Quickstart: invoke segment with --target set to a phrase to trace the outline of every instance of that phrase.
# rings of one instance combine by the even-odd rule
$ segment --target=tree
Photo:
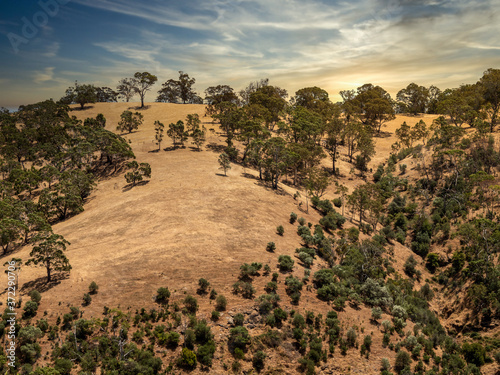
[[[398,92],[396,97],[400,104],[402,110],[409,113],[416,115],[419,113],[425,113],[428,101],[429,94],[429,90],[423,86],[419,86],[414,83],[410,83],[407,87],[403,89]]]
[[[178,123],[171,123],[169,124],[169,128],[167,131],[167,137],[168,135],[171,139],[172,138],[173,143],[175,149],[177,144],[176,140],[180,141],[182,147],[184,147],[184,142],[187,140],[188,134],[184,127],[184,121],[180,120],[176,122]]]
[[[161,143],[163,139],[164,135],[163,136],[164,128],[164,124],[163,124],[157,120],[154,124],[155,126],[155,136],[156,142],[158,145],[158,151],[160,151],[161,147]]]
[[[308,172],[308,179],[304,182],[308,192],[311,196],[322,197],[324,194],[327,188],[330,183],[328,173],[324,171],[317,168],[311,168]]]
[[[188,74],[181,71],[179,71],[179,80],[175,80],[171,79],[164,83],[162,87],[158,92],[157,102],[161,102],[176,103],[181,100],[183,104],[189,103],[192,104],[202,104],[203,101],[192,88],[195,82],[195,78],[190,78]]]
[[[124,98],[126,102],[129,102],[136,92],[134,88],[135,83],[133,78],[125,78],[121,80],[120,80],[118,85],[117,87],[117,91],[120,97]]]
[[[266,125],[269,130],[273,130],[276,123],[280,120],[280,116],[285,109],[287,103],[285,99],[288,96],[286,90],[273,86],[266,85],[259,88],[254,92],[250,94],[249,100],[249,104],[260,107],[261,116],[265,121]]]
[[[118,95],[119,94],[111,89],[112,88],[107,87],[95,87],[96,102],[117,102]]]
[[[195,129],[192,133],[193,142],[192,143],[196,145],[199,152],[201,149],[200,147],[204,144],[206,140],[205,135],[206,134],[205,127],[202,128],[204,129]]]
[[[128,131],[129,135],[133,130],[137,130],[139,126],[143,124],[143,115],[138,112],[133,113],[127,110],[120,115],[121,119],[118,124],[117,129],[119,131]]]
[[[51,282],[51,277],[52,271],[62,271],[69,272],[72,268],[67,258],[64,253],[66,246],[71,244],[63,238],[65,237],[52,233],[46,233],[46,234],[39,236],[36,240],[37,245],[34,246],[30,254],[30,258],[26,263],[26,265],[31,265],[45,267],[47,272],[47,282]]]
[[[265,141],[263,145],[263,150],[262,161],[265,172],[270,178],[273,189],[277,189],[279,180],[281,176],[285,171],[287,167],[287,147],[285,140],[280,137],[272,137]]]
[[[269,78],[263,78],[265,79],[260,79],[260,81],[256,81],[250,82],[248,86],[244,89],[240,90],[238,94],[239,94],[241,102],[241,104],[245,106],[249,104],[250,104],[250,98],[251,94],[255,92],[259,89],[265,86],[269,85]]]
[[[195,130],[200,128],[201,122],[201,121],[198,114],[196,113],[192,114],[188,114],[185,120],[186,124],[187,131],[193,133]]]
[[[84,108],[85,104],[90,103],[95,103],[97,99],[96,90],[95,85],[87,84],[79,84],[75,80],[75,87],[69,87],[66,91],[66,96],[61,99],[64,103],[70,104],[68,103],[75,103],[80,104],[82,110]]]
[[[326,128],[326,138],[323,143],[323,145],[328,153],[332,159],[332,174],[337,175],[336,161],[338,156],[338,150],[344,139],[345,123],[341,120],[339,115],[337,115],[328,122]]]
[[[134,87],[134,91],[140,96],[141,100],[141,108],[145,107],[144,106],[144,98],[146,94],[157,81],[157,77],[149,72],[135,72],[133,81]]]
[[[484,100],[490,105],[488,110],[490,117],[490,132],[493,132],[495,125],[496,127],[497,118],[500,107],[500,69],[493,69],[491,68],[485,71],[479,82]]]
[[[224,170],[224,175],[227,176],[226,171],[229,169],[231,169],[230,160],[229,156],[225,153],[220,154],[218,161],[220,166],[219,170],[220,169]]]
[[[132,183],[133,186],[135,186],[137,182],[141,181],[145,178],[151,178],[151,166],[147,163],[142,163],[138,164],[135,160],[127,164],[127,168],[131,169],[131,171],[125,174],[125,178],[128,183]]]
[[[380,133],[381,128],[385,122],[395,119],[395,115],[393,106],[393,102],[388,92],[381,87],[370,84],[365,84],[365,85],[358,87],[356,91],[356,96],[350,99],[351,110],[353,115],[357,115],[364,125],[368,126]]]

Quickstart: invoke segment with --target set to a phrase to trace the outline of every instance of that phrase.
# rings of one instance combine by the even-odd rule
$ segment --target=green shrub
[[[266,245],[266,250],[270,252],[274,252],[276,250],[276,246],[274,242],[268,242],[267,247]]]
[[[238,313],[233,317],[233,321],[235,326],[243,326],[244,320],[244,315],[242,313]]]
[[[380,307],[374,307],[373,309],[372,307],[371,314],[372,320],[376,321],[381,318],[382,312],[382,311]]]
[[[290,223],[293,224],[297,221],[297,214],[296,214],[292,212],[290,215]]]
[[[96,282],[94,281],[92,281],[89,286],[89,293],[91,294],[95,294],[97,293],[99,288]]]
[[[212,300],[216,299],[217,295],[217,291],[216,293],[215,289],[211,289],[209,298]]]
[[[427,254],[426,262],[426,266],[432,274],[433,273],[434,273],[439,266],[439,255],[436,253],[431,253]]]
[[[477,343],[469,343],[465,342],[462,346],[462,353],[466,361],[475,365],[479,367],[483,366],[485,364],[486,352],[485,348],[481,344]]]
[[[291,272],[293,269],[294,262],[290,256],[286,255],[281,255],[278,257],[279,267],[282,272]]]
[[[405,350],[401,350],[397,353],[394,368],[397,374],[401,374],[406,368],[410,366],[411,362],[411,359],[409,354]]]
[[[332,200],[333,203],[335,207],[340,208],[342,207],[342,202],[341,198],[336,198]]]
[[[260,350],[258,350],[254,355],[252,359],[252,363],[254,368],[259,372],[264,368],[264,363],[266,356],[266,354]]]
[[[227,300],[223,295],[219,295],[216,299],[216,310],[219,311],[225,311],[227,306]]]
[[[276,229],[278,235],[283,236],[284,232],[284,227],[281,225],[279,225]]]
[[[161,287],[157,290],[157,294],[155,298],[155,301],[160,304],[168,304],[169,300],[171,294],[168,288]]]
[[[240,360],[244,359],[245,355],[244,351],[243,350],[239,348],[235,348],[233,354],[236,359],[240,359]]]
[[[229,340],[230,344],[236,348],[241,348],[243,351],[250,342],[251,338],[246,328],[242,326],[237,326],[239,327],[232,328],[230,331],[230,335]]]
[[[212,310],[211,316],[211,320],[214,321],[214,322],[219,320],[220,316],[220,312],[216,310],[214,310],[213,312]]]
[[[212,365],[212,362],[214,354],[216,349],[214,341],[210,341],[198,347],[198,349],[196,355],[197,360],[203,365],[209,367]]]
[[[300,226],[304,226],[306,222],[306,220],[302,217],[301,216],[298,220],[298,222]]]
[[[85,293],[83,297],[83,305],[86,306],[90,305],[90,304],[92,300],[92,299],[89,293]]]
[[[268,282],[265,287],[265,291],[268,293],[276,293],[278,286],[276,282],[270,281],[272,282]]]
[[[197,363],[197,358],[195,353],[186,347],[182,349],[180,356],[177,360],[177,365],[184,368],[189,369],[193,369],[196,367]]]
[[[197,312],[198,308],[198,303],[196,298],[190,295],[187,295],[184,300],[184,302],[183,300],[184,306],[188,312],[194,314]]]
[[[24,307],[24,309],[23,318],[27,319],[28,318],[34,317],[36,315],[38,308],[38,303],[37,303],[33,301],[27,301]]]
[[[314,260],[313,259],[308,253],[304,252],[300,252],[298,255],[299,260],[301,261],[306,268],[310,268],[313,264]]]
[[[206,294],[210,285],[210,284],[206,279],[202,278],[200,278],[198,282],[198,291],[197,289],[198,294]]]
[[[32,301],[37,303],[38,305],[40,302],[42,297],[40,293],[35,289],[36,290],[33,290],[28,294],[31,300]]]
[[[338,213],[331,211],[326,216],[321,219],[320,219],[319,223],[327,230],[335,230],[342,227],[346,220],[343,216]]]
[[[352,347],[356,346],[357,335],[355,330],[351,327],[348,331],[346,337],[347,346]]]

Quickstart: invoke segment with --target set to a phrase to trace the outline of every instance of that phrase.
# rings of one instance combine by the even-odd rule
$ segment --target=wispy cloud
[[[34,72],[34,79],[33,81],[38,84],[53,80],[54,78],[54,67],[48,67],[41,71]]]

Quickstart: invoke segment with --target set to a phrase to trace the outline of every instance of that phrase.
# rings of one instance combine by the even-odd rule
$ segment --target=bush
[[[335,207],[340,208],[341,208],[342,204],[342,202],[341,198],[334,198],[336,199],[332,199],[334,200],[332,201]]]
[[[99,288],[96,282],[94,281],[93,280],[89,286],[89,293],[92,294],[96,294]]]
[[[195,353],[186,347],[182,349],[181,354],[177,361],[177,365],[184,368],[189,369],[194,369],[196,366],[197,362],[197,358]]]
[[[31,299],[31,301],[36,302],[38,305],[40,302],[42,297],[40,293],[36,290],[33,290],[28,294]]]
[[[237,326],[243,326],[244,320],[244,315],[240,313],[238,313],[233,317],[234,325]]]
[[[198,309],[198,305],[197,300],[196,298],[190,295],[187,295],[184,300],[183,302],[185,307],[188,312],[194,314],[196,313]]]
[[[227,306],[227,300],[223,295],[219,295],[216,299],[216,310],[219,311],[225,311]]]
[[[381,318],[382,312],[381,308],[379,307],[375,307],[371,309],[372,315],[371,313],[372,320],[376,321]]]
[[[211,320],[214,321],[214,322],[219,320],[220,316],[220,312],[216,310],[214,310],[213,312],[212,310],[211,316]]]
[[[465,342],[462,346],[462,353],[466,361],[475,365],[479,367],[483,366],[485,363],[486,353],[485,349],[481,344],[477,343],[469,343]]]
[[[292,212],[290,215],[290,223],[293,224],[297,221],[297,214],[296,214]]]
[[[212,364],[213,355],[214,355],[216,349],[214,341],[210,341],[198,347],[198,349],[196,355],[197,360],[203,365],[210,367]]]
[[[268,242],[267,247],[266,245],[266,250],[270,252],[274,252],[276,250],[276,246],[274,242]]]
[[[265,287],[265,291],[268,293],[276,293],[278,286],[276,282],[270,281],[272,282],[268,282]]]
[[[299,225],[304,226],[305,226],[306,220],[302,217],[298,219],[298,221]]]
[[[210,284],[206,279],[202,278],[200,278],[198,282],[198,286],[199,286],[198,290],[198,294],[206,294],[210,285]]]
[[[157,290],[157,294],[155,298],[155,301],[160,304],[166,304],[170,301],[169,300],[171,294],[168,288],[161,287]]]
[[[357,336],[356,331],[351,327],[348,331],[347,333],[346,340],[348,346],[352,347],[356,346],[356,342]]]
[[[413,277],[417,272],[416,268],[417,262],[413,256],[414,255],[410,255],[407,259],[404,265],[404,271],[408,276],[413,278]]]
[[[439,266],[439,255],[436,253],[429,253],[428,255],[427,253],[426,266],[432,274],[433,273],[434,273]]]
[[[281,225],[279,225],[276,229],[278,235],[283,236],[284,232],[284,227]]]
[[[23,318],[30,318],[35,316],[37,312],[38,308],[38,303],[37,303],[33,301],[29,301],[25,303],[24,309]]]
[[[92,299],[90,295],[91,294],[85,293],[83,297],[83,305],[86,306],[90,305],[90,302],[91,304]]]
[[[293,270],[294,262],[290,256],[286,255],[281,255],[278,257],[279,267],[282,272],[290,272]]]
[[[405,368],[409,367],[411,363],[411,359],[409,353],[404,350],[401,350],[397,353],[394,368],[397,374],[401,374]]]
[[[216,299],[217,295],[217,291],[216,293],[215,289],[211,289],[210,296],[208,297],[212,300]]]
[[[308,253],[304,252],[300,252],[298,255],[299,260],[301,261],[306,268],[310,268],[313,264],[313,258]]]
[[[252,276],[256,276],[258,275],[258,271],[262,268],[262,263],[254,262],[250,264],[246,263],[240,266],[240,273],[239,278],[242,280],[250,280]]]
[[[321,219],[320,219],[319,223],[327,230],[334,230],[342,227],[346,220],[343,216],[338,213],[331,211],[326,216]]]
[[[252,359],[252,363],[254,368],[259,372],[264,368],[264,361],[266,357],[266,354],[263,352],[259,350],[254,355]]]
[[[246,328],[242,326],[237,326],[239,327],[232,328],[230,331],[230,335],[229,340],[230,344],[236,348],[241,348],[239,349],[245,350],[246,346],[250,343],[251,338]]]

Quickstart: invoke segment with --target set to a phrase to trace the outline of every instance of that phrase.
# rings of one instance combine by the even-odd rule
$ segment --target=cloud
[[[38,71],[34,73],[34,77],[33,82],[40,84],[48,81],[52,81],[54,78],[54,67],[47,67],[42,71]]]

